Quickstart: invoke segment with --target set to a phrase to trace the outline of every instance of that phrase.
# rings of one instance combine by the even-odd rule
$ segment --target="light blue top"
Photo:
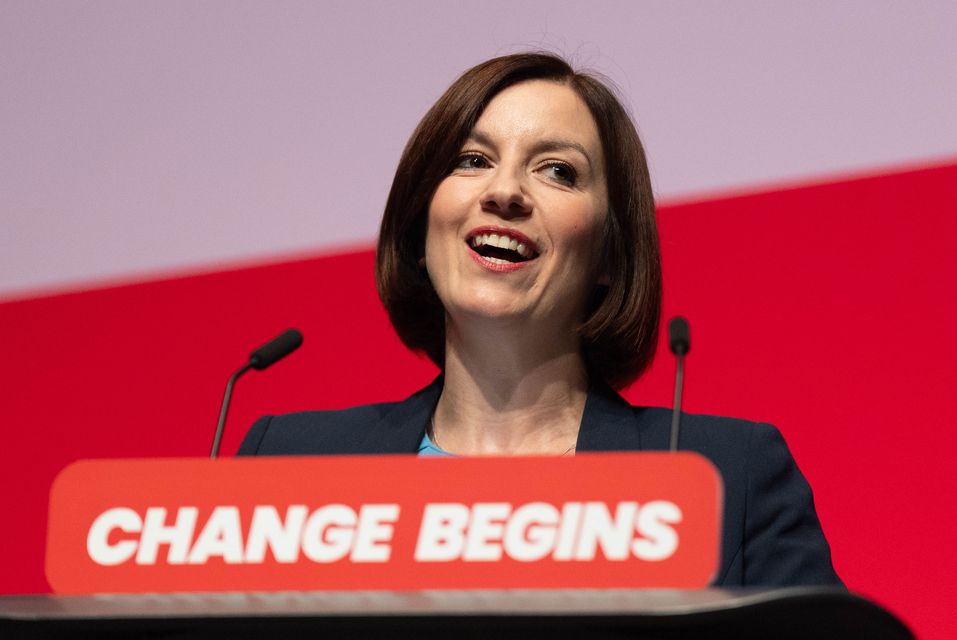
[[[429,437],[427,432],[423,437],[418,449],[418,456],[432,456],[455,457],[454,455],[436,446]]]

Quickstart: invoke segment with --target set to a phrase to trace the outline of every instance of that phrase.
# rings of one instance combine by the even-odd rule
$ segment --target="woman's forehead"
[[[569,85],[545,80],[532,80],[508,87],[494,97],[480,116],[469,138],[481,143],[495,144],[529,142],[547,140],[565,146],[578,148],[592,158],[601,158],[601,144],[597,126],[586,104]]]

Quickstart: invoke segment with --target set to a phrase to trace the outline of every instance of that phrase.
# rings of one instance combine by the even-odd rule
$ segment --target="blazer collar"
[[[600,383],[589,388],[577,442],[577,451],[584,452],[642,450],[641,435],[634,408],[606,384]],[[444,378],[440,374],[432,383],[402,402],[395,404],[367,433],[362,450],[390,453],[413,453],[417,452],[443,388]]]

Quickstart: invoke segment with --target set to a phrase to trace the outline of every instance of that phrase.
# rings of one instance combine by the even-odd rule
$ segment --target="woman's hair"
[[[401,341],[411,349],[425,352],[441,369],[444,365],[446,313],[420,260],[424,254],[428,209],[437,187],[448,174],[465,141],[491,99],[507,87],[529,80],[549,80],[571,87],[586,104],[596,123],[604,153],[609,207],[604,225],[599,273],[607,274],[609,285],[596,284],[588,315],[578,329],[588,374],[619,388],[636,379],[651,362],[656,348],[661,294],[661,274],[653,193],[643,148],[631,119],[611,90],[595,77],[575,72],[566,61],[550,53],[526,53],[494,58],[468,70],[450,86],[419,123],[402,154],[384,211],[376,257],[376,280],[379,294]]]

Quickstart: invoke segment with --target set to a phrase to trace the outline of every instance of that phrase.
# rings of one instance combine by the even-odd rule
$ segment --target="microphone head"
[[[252,368],[259,370],[263,370],[291,353],[299,347],[303,341],[303,335],[295,328],[287,330],[266,344],[251,353],[249,359],[249,363]]]
[[[686,355],[690,350],[690,329],[687,320],[680,316],[675,316],[670,321],[668,326],[669,338],[669,346],[673,354],[680,357]]]

